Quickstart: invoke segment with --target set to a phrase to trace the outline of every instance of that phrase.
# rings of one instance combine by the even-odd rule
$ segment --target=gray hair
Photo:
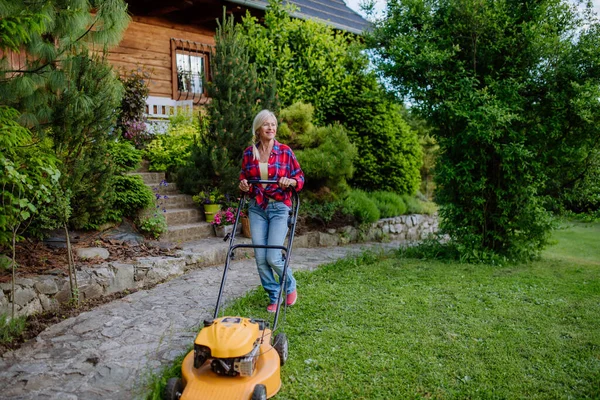
[[[253,152],[254,160],[259,159],[258,149],[256,145],[258,142],[258,131],[262,126],[268,119],[274,119],[277,129],[277,119],[274,113],[270,110],[264,109],[257,114],[254,119],[252,127],[253,137]]]

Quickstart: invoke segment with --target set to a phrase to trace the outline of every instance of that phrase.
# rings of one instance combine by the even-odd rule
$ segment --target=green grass
[[[594,223],[574,222],[570,221],[562,224],[558,229],[553,232],[553,238],[556,243],[544,251],[544,257],[557,259],[556,258],[578,263],[600,263],[600,223]]]
[[[600,263],[597,225],[588,227],[575,225],[556,233],[557,245],[547,251],[542,261],[502,267],[404,259],[399,256],[366,254],[356,259],[348,259],[324,266],[311,273],[297,273],[300,297],[298,304],[288,311],[283,326],[290,343],[290,358],[282,370],[282,388],[276,399],[569,399],[600,398]],[[259,291],[255,291],[232,306],[227,313],[248,316],[264,316],[265,296]]]

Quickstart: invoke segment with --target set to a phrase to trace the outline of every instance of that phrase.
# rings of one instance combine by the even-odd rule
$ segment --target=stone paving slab
[[[224,266],[218,265],[194,270],[148,290],[137,292],[52,326],[18,350],[4,354],[0,361],[0,375],[1,399],[60,399],[79,400],[144,398],[147,391],[146,383],[150,375],[159,371],[191,345],[197,332],[196,328],[203,319],[212,315]],[[399,242],[383,244],[358,244],[339,247],[304,248],[293,251],[291,263],[293,270],[312,270],[321,265],[368,248],[398,248]],[[253,259],[245,258],[231,263],[224,295],[226,303],[261,285]],[[197,242],[197,250],[206,249],[206,242]],[[188,243],[185,252],[194,252],[194,243]],[[303,290],[299,286],[300,302]]]

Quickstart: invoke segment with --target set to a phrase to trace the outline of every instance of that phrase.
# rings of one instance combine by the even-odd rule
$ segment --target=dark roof
[[[286,1],[294,5],[299,9],[290,15],[304,20],[311,19],[320,21],[330,25],[338,29],[358,34],[362,33],[369,27],[369,22],[357,13],[351,9],[341,0],[288,0]],[[268,4],[268,0],[227,0],[227,1],[247,7],[263,10],[267,8]]]

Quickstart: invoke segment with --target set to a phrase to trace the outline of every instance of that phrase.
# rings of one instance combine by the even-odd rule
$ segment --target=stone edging
[[[228,244],[217,238],[204,240],[200,245],[182,245],[183,249],[174,257],[141,257],[130,263],[109,262],[77,271],[77,279],[79,286],[81,300],[95,298],[127,290],[149,287],[197,268],[224,263]],[[359,229],[349,226],[337,229],[331,229],[326,232],[311,232],[294,238],[294,248],[328,247],[360,242],[390,240],[413,242],[420,241],[438,230],[437,216],[420,215],[414,214],[382,219],[366,228]],[[16,278],[15,308],[17,315],[28,315],[53,309],[60,303],[69,300],[69,282],[67,277],[48,275],[31,278]],[[1,283],[0,288],[0,314],[10,314],[11,306],[10,302],[12,287],[10,283]],[[250,251],[238,249],[242,257],[251,257]],[[249,239],[240,238],[238,242],[250,242]]]

